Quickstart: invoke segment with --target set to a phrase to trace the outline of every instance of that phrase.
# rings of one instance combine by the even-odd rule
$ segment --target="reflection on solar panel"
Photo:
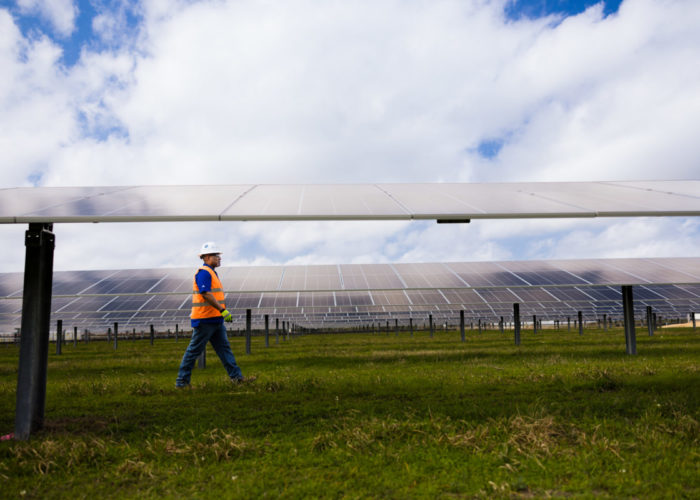
[[[512,303],[520,303],[522,316],[537,314],[540,318],[559,319],[574,317],[581,310],[586,318],[620,317],[622,312],[620,285],[634,285],[635,306],[638,317],[644,316],[646,305],[665,316],[681,317],[692,311],[700,311],[700,258],[672,258],[668,259],[621,259],[470,263],[381,264],[302,266],[226,267],[219,269],[226,291],[226,302],[239,327],[245,322],[245,309],[252,308],[254,321],[259,327],[263,315],[307,325],[331,325],[381,323],[394,319],[424,321],[430,313],[439,322],[454,322],[462,309],[470,320],[497,321],[502,316],[508,321],[512,316]],[[106,331],[116,321],[126,328],[147,329],[151,323],[160,328],[188,327],[193,269],[163,269],[159,270],[77,271],[54,273],[52,320],[62,319],[65,327]],[[12,333],[21,323],[22,282],[20,273],[0,274],[0,333]]]
[[[0,190],[0,223],[231,220],[451,219],[621,216],[672,215],[700,215],[700,181],[656,181],[652,182],[583,182],[462,184],[457,183],[408,184],[298,185],[159,186],[52,188],[12,188]],[[184,201],[207,199],[206,205]]]

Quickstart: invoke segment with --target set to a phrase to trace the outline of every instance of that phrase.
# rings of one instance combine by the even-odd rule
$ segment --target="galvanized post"
[[[118,322],[115,322],[114,325],[114,350],[117,350],[118,346]]]
[[[77,347],[77,342],[78,328],[74,326],[73,335],[73,346],[76,347]]]
[[[279,318],[276,318],[275,323],[276,344],[279,344]]]
[[[429,316],[429,321],[430,337],[433,338],[434,336],[434,330],[433,317],[431,313]]]
[[[201,353],[197,360],[197,363],[198,369],[206,369],[206,343]]]
[[[58,319],[60,320],[57,320],[56,343],[56,354],[61,356],[62,352],[62,320]]]
[[[481,334],[482,332],[482,320],[480,319],[478,319],[478,333]]]
[[[520,345],[520,320],[519,303],[513,303],[513,314],[514,318],[513,322],[514,330],[514,337],[515,345],[518,346]]]
[[[538,329],[537,328],[537,319],[536,315],[533,315],[533,334],[537,334]]]
[[[653,336],[654,332],[654,327],[652,313],[652,307],[647,305],[646,310],[646,320],[647,324],[648,336]]]
[[[264,317],[265,327],[265,347],[269,347],[269,315],[265,313]]]
[[[251,313],[252,315],[251,309],[246,309],[246,335],[245,350],[246,354],[251,354],[251,321],[252,323],[251,317]]]
[[[460,310],[460,337],[462,342],[466,342],[465,325],[465,315],[464,310]]]
[[[153,345],[154,345],[155,332],[154,326],[152,323],[150,326],[150,344]]]
[[[409,323],[410,335],[412,338],[413,334],[413,322],[412,318],[409,318]]]
[[[571,331],[571,321],[570,316],[567,316],[567,320],[568,330],[569,334]]]
[[[632,355],[637,355],[636,344],[636,336],[634,320],[634,308],[632,286],[626,285],[622,287],[623,311],[626,346],[626,353]]]
[[[52,224],[44,223],[31,223],[25,234],[25,244],[26,248],[22,308],[21,331],[18,379],[16,397],[15,440],[28,440],[31,434],[43,427],[46,391],[49,333],[50,321],[53,262],[55,242]]]
[[[582,311],[578,311],[578,321],[579,335],[583,335],[583,326]]]
[[[179,324],[176,324],[175,327],[175,341],[178,342],[179,338]]]
[[[696,321],[695,312],[691,312],[692,324],[693,330],[697,329],[696,328]]]
[[[500,316],[499,327],[500,333],[503,334],[504,332],[504,317],[502,316]]]

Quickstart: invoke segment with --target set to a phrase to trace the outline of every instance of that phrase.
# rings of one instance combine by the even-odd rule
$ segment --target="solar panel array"
[[[547,217],[590,217],[676,215],[700,216],[700,180],[684,181],[507,183],[470,184],[462,183],[309,185],[262,185],[75,187],[0,188],[0,223],[55,222],[96,222],[218,220],[331,220],[528,218]]]
[[[700,258],[665,258],[661,259],[626,259],[398,264],[348,264],[344,265],[223,267],[218,270],[226,291],[226,305],[234,314],[234,327],[243,327],[246,309],[253,309],[254,324],[260,326],[266,313],[273,320],[290,321],[307,326],[336,326],[392,322],[397,319],[404,324],[410,318],[423,323],[431,313],[437,322],[454,322],[462,309],[470,320],[497,321],[502,315],[507,322],[512,316],[512,303],[520,303],[523,317],[534,314],[543,319],[564,319],[580,311],[590,320],[601,318],[603,314],[617,318],[622,316],[620,285],[634,285],[636,314],[641,318],[647,305],[665,316],[682,317],[692,311],[700,312]],[[144,329],[152,324],[159,329],[188,328],[194,268],[55,272],[53,284],[52,321],[61,319],[66,327],[104,331],[116,321],[124,328]],[[0,333],[10,333],[21,324],[22,273],[0,274]]]

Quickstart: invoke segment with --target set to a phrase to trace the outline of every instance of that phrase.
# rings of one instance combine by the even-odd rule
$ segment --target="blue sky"
[[[93,30],[93,21],[99,13],[112,12],[123,18],[123,28],[125,35],[134,36],[142,19],[142,13],[138,2],[114,0],[79,0],[72,3],[75,12],[72,30],[68,34],[56,28],[55,23],[36,6],[32,8],[22,7],[22,2],[8,2],[4,0],[25,37],[32,37],[44,35],[51,37],[64,51],[60,62],[69,67],[78,62],[82,48],[98,51],[114,48],[114,44],[107,42]],[[514,21],[524,19],[535,19],[554,15],[564,17],[576,15],[597,4],[603,4],[603,11],[605,16],[616,13],[623,0],[512,0],[505,3],[503,10],[505,18]]]
[[[700,3],[695,0],[523,0],[390,0],[349,2],[341,0],[236,1],[128,0],[1,0],[0,11],[0,166],[2,187],[34,186],[168,184],[570,181],[700,178],[696,132],[700,127]],[[225,263],[254,264],[525,259],[588,257],[699,255],[700,230],[696,219],[493,221],[455,227],[423,222],[256,224],[251,223],[58,226],[57,269],[188,266],[202,241],[214,239],[228,249]],[[0,263],[0,271],[22,270],[22,226],[0,227],[0,240],[9,253]],[[139,246],[112,243],[138,240]]]

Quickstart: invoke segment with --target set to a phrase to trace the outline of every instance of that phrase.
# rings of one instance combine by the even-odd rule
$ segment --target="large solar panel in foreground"
[[[700,216],[700,180],[683,181],[504,183],[343,184],[339,185],[252,185],[79,187],[0,188],[0,223],[57,222],[191,221],[200,220],[346,220],[466,219],[641,216]]]
[[[664,258],[660,259],[624,259],[396,264],[369,264],[302,266],[224,267],[218,271],[226,289],[226,306],[234,312],[238,327],[244,322],[244,309],[253,309],[255,323],[260,324],[264,315],[307,325],[335,325],[392,321],[423,320],[431,313],[437,321],[453,321],[463,309],[469,318],[488,320],[512,317],[512,303],[520,303],[523,315],[537,314],[540,318],[561,319],[582,311],[587,318],[620,317],[622,312],[620,285],[634,285],[636,313],[642,316],[647,305],[667,316],[681,317],[692,311],[700,311],[700,258]],[[104,330],[117,321],[122,327],[143,329],[152,324],[159,328],[187,327],[191,300],[191,286],[194,268],[119,270],[58,272],[54,274],[52,320],[62,319],[65,326]],[[21,317],[22,273],[0,274],[0,333],[10,333],[19,326]]]

